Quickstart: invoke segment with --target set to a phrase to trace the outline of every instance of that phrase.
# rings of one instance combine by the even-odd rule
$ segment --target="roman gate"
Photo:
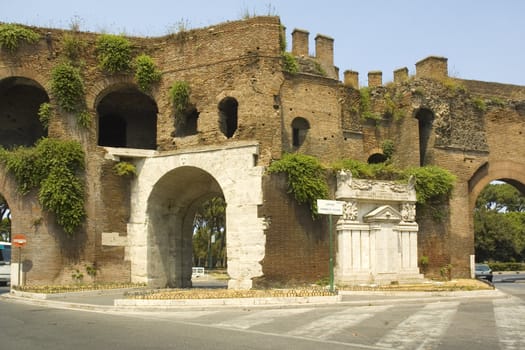
[[[309,33],[304,30],[292,30],[291,52],[284,52],[286,32],[278,17],[257,17],[181,32],[157,38],[137,38],[45,28],[18,26],[37,34],[32,42],[21,41],[17,49],[0,48],[0,143],[3,155],[21,146],[31,148],[41,140],[76,143],[84,154],[82,164],[71,177],[83,185],[83,221],[68,233],[57,221],[57,214],[42,205],[38,185],[21,194],[16,175],[0,162],[0,193],[12,211],[11,233],[25,233],[29,239],[22,258],[25,282],[35,284],[71,283],[78,274],[96,270],[97,282],[137,282],[156,287],[191,287],[193,219],[198,208],[211,197],[223,197],[226,204],[227,266],[230,288],[244,289],[266,284],[309,283],[324,279],[328,273],[328,226],[325,219],[313,219],[307,204],[298,204],[291,194],[285,174],[266,174],[267,167],[288,152],[313,156],[329,169],[337,160],[350,159],[371,163],[391,162],[400,168],[436,165],[456,175],[452,196],[436,214],[419,210],[409,225],[411,237],[417,235],[417,256],[429,257],[428,277],[437,276],[441,267],[451,265],[453,276],[470,277],[471,256],[474,252],[473,210],[478,193],[493,180],[503,180],[525,191],[525,87],[449,77],[447,58],[431,56],[416,63],[414,76],[405,67],[394,71],[394,82],[383,84],[381,72],[369,72],[367,84],[360,83],[358,72],[345,70],[341,75],[333,63],[334,39],[317,34],[314,51],[309,49]],[[402,205],[413,204],[413,198],[397,202],[387,201],[378,212],[368,200],[375,195],[366,193],[361,198],[367,204],[359,216],[375,222],[406,218]],[[104,68],[99,41],[113,40],[130,46],[124,69],[113,71]],[[56,78],[64,70],[73,73],[66,81],[79,81],[75,103],[67,105]],[[326,176],[330,199],[335,199],[337,191],[335,173],[327,169]],[[125,163],[134,167],[134,175],[116,175],[114,166]],[[140,72],[140,61],[158,74]],[[417,275],[417,267],[411,259],[410,274]],[[394,252],[397,241],[388,237]],[[182,86],[185,91],[183,97],[175,90]],[[386,212],[396,214],[389,218],[381,216]]]

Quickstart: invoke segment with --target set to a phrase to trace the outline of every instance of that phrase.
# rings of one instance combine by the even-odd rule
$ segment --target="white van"
[[[0,283],[8,285],[11,281],[11,242],[0,242]]]

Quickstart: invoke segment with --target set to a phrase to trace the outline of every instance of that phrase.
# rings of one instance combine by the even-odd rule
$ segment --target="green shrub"
[[[513,262],[489,262],[488,264],[493,271],[525,271],[525,263]]]
[[[181,114],[185,111],[188,106],[190,102],[190,95],[191,91],[190,87],[188,83],[184,81],[175,81],[171,87],[169,93],[174,109],[177,114]]]
[[[114,169],[115,173],[119,176],[136,175],[136,166],[128,162],[121,161],[116,164],[113,169]]]
[[[43,103],[39,106],[38,115],[40,121],[45,129],[47,129],[48,128],[52,113],[52,107],[50,103],[46,102],[44,103]]]
[[[268,173],[283,173],[287,174],[288,180],[288,192],[293,193],[296,200],[299,204],[305,203],[309,205],[313,217],[317,217],[317,199],[324,199],[328,198],[328,187],[326,182],[324,168],[317,159],[311,156],[299,154],[285,154],[281,159],[273,162],[268,168]]]
[[[299,65],[296,58],[292,54],[287,52],[283,52],[282,54],[283,68],[284,71],[293,74],[295,74],[299,72]]]
[[[452,192],[456,178],[455,176],[446,170],[435,166],[426,166],[422,167],[415,167],[407,169],[405,172],[407,178],[412,175],[415,176],[415,186],[418,203],[423,204],[429,203],[433,201],[439,201],[444,199],[448,199]]]
[[[392,140],[388,139],[382,142],[381,147],[384,155],[387,159],[391,159],[393,154],[394,154],[395,148],[394,142]]]
[[[135,58],[134,62],[135,74],[135,79],[140,89],[145,92],[149,92],[151,85],[159,81],[161,77],[161,73],[156,67],[154,62],[151,57],[145,54],[142,54]]]
[[[132,54],[132,47],[130,41],[123,37],[116,35],[104,34],[97,39],[96,46],[97,56],[100,68],[107,73],[112,73],[127,72],[131,70]]]
[[[485,101],[481,98],[477,97],[477,98],[472,99],[472,102],[475,108],[480,111],[482,112],[486,111],[487,107]]]
[[[34,43],[38,41],[40,37],[40,35],[33,31],[25,28],[18,25],[12,24],[0,24],[0,48],[4,48],[11,52],[16,51],[19,46],[21,42]]]
[[[373,113],[372,110],[372,106],[370,94],[370,88],[366,87],[364,87],[359,90],[360,92],[360,108],[361,118],[364,120],[368,119],[377,121],[377,120],[381,119],[381,115],[377,113]]]
[[[76,113],[76,115],[77,123],[81,126],[85,128],[88,128],[91,124],[91,115],[88,111],[84,109]]]
[[[76,112],[85,104],[84,99],[84,83],[79,69],[67,62],[63,62],[54,67],[52,71],[51,91],[56,98],[59,106],[67,112]]]
[[[63,52],[66,57],[73,61],[77,61],[81,56],[87,45],[86,42],[82,41],[78,36],[70,34],[64,34],[62,41],[63,43]]]
[[[38,141],[34,147],[21,147],[8,151],[0,148],[0,161],[5,164],[7,171],[13,174],[21,194],[26,194],[33,189],[38,189],[38,198],[44,209],[54,213],[57,222],[67,234],[72,234],[81,224],[85,218],[84,199],[84,185],[76,174],[84,168],[84,153],[79,143],[75,141],[65,141],[45,138]]]

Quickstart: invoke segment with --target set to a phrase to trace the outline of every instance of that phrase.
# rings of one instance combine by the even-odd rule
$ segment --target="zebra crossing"
[[[489,333],[485,337],[468,347],[474,349],[493,349],[514,350],[525,349],[525,302],[520,298],[511,297],[500,299],[439,301],[384,305],[324,307],[308,307],[265,309],[180,311],[151,315],[142,314],[141,316],[160,318],[167,321],[187,323],[230,330],[261,333],[283,337],[299,338],[319,342],[345,344],[355,348],[372,349],[447,349],[450,342],[449,336],[464,336],[466,341],[480,334]],[[482,326],[489,324],[494,325],[495,330],[478,329],[480,322]],[[477,313],[477,309],[485,311]],[[473,312],[476,318],[471,317]]]

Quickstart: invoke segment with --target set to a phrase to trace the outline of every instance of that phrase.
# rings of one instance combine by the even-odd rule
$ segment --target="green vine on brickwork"
[[[38,111],[38,116],[40,121],[45,129],[48,129],[50,119],[51,119],[52,114],[53,110],[51,104],[47,102],[40,104]]]
[[[111,73],[117,73],[128,72],[131,70],[132,54],[132,46],[130,41],[122,36],[108,34],[104,34],[98,38],[96,45],[96,49],[99,66],[104,72]]]
[[[84,185],[78,175],[84,168],[84,153],[79,143],[75,141],[66,141],[44,138],[38,141],[34,147],[20,147],[10,151],[0,148],[0,161],[5,164],[6,168],[14,177],[17,183],[19,192],[24,195],[34,189],[38,189],[38,198],[43,208],[54,214],[57,222],[67,234],[72,235],[79,227],[85,219],[84,198]]]
[[[116,175],[121,176],[136,175],[136,166],[128,162],[122,161],[116,164],[113,168]]]
[[[299,154],[285,154],[281,159],[273,162],[268,168],[268,173],[283,173],[287,174],[288,180],[288,192],[293,193],[296,200],[299,204],[308,204],[310,208],[313,217],[317,217],[317,199],[324,199],[328,198],[328,186],[326,182],[324,168],[316,158],[311,156]]]
[[[292,54],[288,52],[283,52],[281,56],[282,56],[283,66],[283,70],[291,74],[297,74],[299,71],[299,65],[295,56]]]
[[[13,24],[0,24],[0,48],[4,48],[11,52],[16,51],[22,42],[31,43],[29,44],[36,43],[40,39],[40,35],[33,31],[29,29]]]
[[[76,32],[72,34],[65,33],[62,40],[63,48],[63,53],[66,57],[72,61],[77,61],[81,58],[83,53],[87,46],[87,43],[79,38]]]
[[[78,111],[84,104],[84,99],[85,91],[83,79],[79,68],[75,67],[68,62],[62,62],[53,68],[52,72],[51,91],[56,98],[59,106],[67,112],[73,113]]]
[[[157,82],[161,79],[161,72],[157,69],[153,60],[151,57],[145,54],[141,54],[135,58],[134,62],[135,76],[139,89],[145,92],[149,92],[153,84]]]
[[[382,151],[384,156],[389,160],[391,159],[394,153],[395,149],[395,145],[393,141],[389,139],[385,140],[384,140],[381,145]]]
[[[174,108],[176,124],[181,125],[185,123],[184,113],[190,104],[190,99],[191,89],[189,85],[186,81],[175,81],[172,85],[169,92],[170,99],[172,102]]]
[[[366,120],[370,120],[377,121],[381,119],[381,115],[377,113],[372,112],[372,106],[370,92],[370,88],[366,87],[364,87],[359,90],[360,94],[360,102],[359,109],[361,116],[362,119]]]

